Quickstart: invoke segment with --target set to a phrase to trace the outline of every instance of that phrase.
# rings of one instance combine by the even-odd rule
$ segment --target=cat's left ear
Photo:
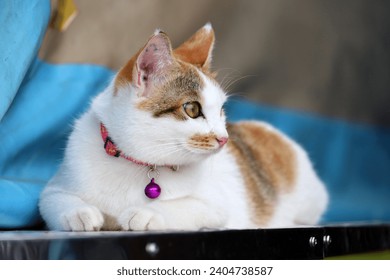
[[[139,96],[148,97],[152,92],[152,88],[163,81],[169,73],[169,70],[175,62],[172,52],[171,42],[168,37],[164,32],[157,30],[154,34],[148,41],[144,47],[139,50],[137,54],[133,56],[130,60],[119,72],[116,79],[116,88],[125,82],[129,82],[138,89]]]
[[[212,27],[211,23],[208,23],[200,29],[191,37],[177,48],[174,51],[174,56],[181,60],[192,64],[208,72],[210,70],[212,58],[212,53],[214,45],[215,39],[214,31]]]
[[[172,55],[172,50],[171,43],[167,35],[164,32],[156,30],[155,35],[151,37],[138,56],[135,65],[135,70],[133,73],[133,81],[136,86],[144,90],[143,96],[149,96],[148,91],[153,84],[157,84],[163,80],[166,76],[168,71],[173,64],[174,63],[174,59]]]

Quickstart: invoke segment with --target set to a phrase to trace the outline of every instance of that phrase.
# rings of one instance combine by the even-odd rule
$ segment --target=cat
[[[179,230],[267,228],[317,224],[326,208],[328,197],[325,186],[317,176],[305,151],[295,142],[267,123],[256,121],[244,121],[236,123],[227,123],[223,106],[227,98],[210,68],[215,38],[213,27],[208,23],[177,48],[173,50],[167,33],[157,30],[140,50],[118,72],[106,89],[94,98],[88,111],[77,120],[68,141],[63,161],[58,171],[43,190],[39,202],[40,212],[49,229],[71,231],[127,230]]]

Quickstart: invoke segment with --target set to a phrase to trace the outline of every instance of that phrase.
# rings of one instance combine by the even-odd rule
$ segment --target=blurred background
[[[326,184],[330,194],[330,205],[323,219],[324,223],[359,221],[370,222],[390,220],[390,1],[372,0],[199,0],[74,0],[78,14],[64,32],[46,26],[59,5],[73,2],[58,0],[0,0],[0,132],[2,143],[0,147],[0,228],[24,228],[42,223],[37,204],[41,190],[57,170],[74,120],[87,109],[91,99],[105,87],[115,71],[124,65],[144,44],[157,27],[163,29],[171,38],[173,47],[178,46],[206,23],[211,21],[216,33],[213,69],[219,72],[218,79],[229,92],[240,97],[228,102],[226,108],[229,120],[255,119],[269,122],[301,144],[307,151],[320,177]]]
[[[167,32],[175,48],[209,20],[213,24],[216,34],[213,69],[219,71],[218,79],[226,86],[232,82],[229,92],[266,104],[303,111],[348,121],[386,126],[390,125],[390,1],[372,0],[297,0],[293,1],[279,0],[141,0],[74,0],[78,10],[78,16],[64,33],[49,29],[39,55],[46,61],[57,63],[93,63],[107,66],[114,70],[119,69],[146,41],[157,27]],[[52,1],[52,9],[56,9],[57,1]]]

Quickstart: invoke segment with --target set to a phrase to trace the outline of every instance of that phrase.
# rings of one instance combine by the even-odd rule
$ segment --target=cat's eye
[[[199,102],[193,101],[195,102],[190,102],[183,104],[184,111],[185,111],[188,116],[195,119],[201,116],[203,116],[201,108],[201,104],[200,106]]]

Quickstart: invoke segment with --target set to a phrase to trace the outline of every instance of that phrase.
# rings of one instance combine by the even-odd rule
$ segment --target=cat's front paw
[[[66,213],[61,216],[61,223],[64,230],[75,231],[99,231],[102,227],[104,222],[104,218],[102,214],[96,207],[92,206],[85,206],[80,208],[74,209]]]
[[[119,222],[123,230],[135,230],[133,231],[142,230],[161,230],[166,229],[166,224],[163,216],[151,209],[143,208],[128,208],[119,218]]]

